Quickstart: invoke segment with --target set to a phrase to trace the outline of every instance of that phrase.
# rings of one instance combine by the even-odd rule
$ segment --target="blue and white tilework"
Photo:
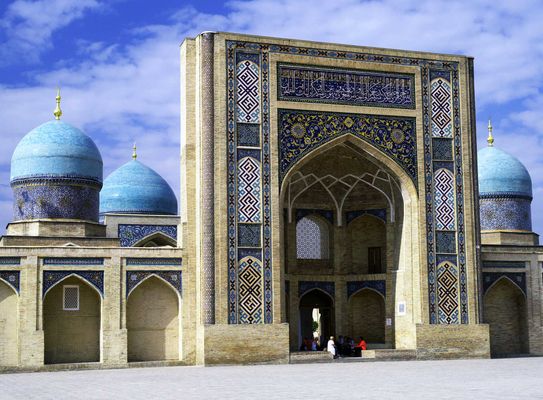
[[[330,295],[334,300],[335,296],[335,283],[327,281],[298,281],[298,292],[300,298],[305,294],[311,290],[315,289],[319,289]]]
[[[130,224],[118,224],[118,235],[121,247],[130,247],[145,238],[159,232],[176,241],[177,239],[177,225],[152,225]]]
[[[18,293],[20,292],[20,271],[15,271],[11,270],[11,271],[7,270],[9,271],[0,271],[0,280],[4,282],[10,286]]]
[[[508,279],[520,289],[526,297],[526,274],[523,272],[483,272],[483,291],[485,295],[488,290],[492,285],[500,279],[504,278]]]
[[[347,281],[347,294],[348,298],[349,298],[356,293],[363,289],[369,288],[374,290],[380,293],[384,297],[386,297],[386,280],[365,280],[363,281]]]

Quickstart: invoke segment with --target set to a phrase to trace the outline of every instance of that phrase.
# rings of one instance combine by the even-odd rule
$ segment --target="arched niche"
[[[97,362],[101,361],[101,296],[97,289],[86,281],[75,275],[70,275],[57,283],[46,292],[43,302],[43,321],[45,360],[45,364],[68,363]],[[77,309],[74,308],[77,301]]]
[[[127,319],[126,323],[128,335],[128,361],[146,361],[179,360],[180,350],[180,310],[181,301],[177,291],[168,283],[156,275],[151,275],[140,283],[129,293],[126,310]]]
[[[363,337],[367,343],[385,343],[385,300],[382,294],[370,288],[364,288],[352,295],[349,299],[348,305],[349,311],[349,335],[354,338]]]
[[[366,214],[356,218],[347,225],[347,237],[350,249],[351,261],[351,272],[361,274],[378,274],[386,272],[386,264],[387,238],[386,225],[384,221],[372,215]]]
[[[527,313],[526,300],[524,294],[520,288],[507,277],[502,277],[486,290],[483,300],[484,308],[484,322],[489,324],[490,328],[490,341],[491,353],[494,355],[523,354],[528,352],[527,323]]]
[[[18,366],[18,294],[12,286],[0,279],[0,366]]]

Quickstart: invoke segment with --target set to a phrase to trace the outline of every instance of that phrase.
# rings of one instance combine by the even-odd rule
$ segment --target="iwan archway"
[[[416,189],[413,181],[396,162],[353,134],[347,133],[317,146],[294,163],[285,175],[282,185],[281,198],[284,212],[282,244],[285,285],[289,287],[289,316],[291,349],[298,348],[305,321],[302,307],[298,313],[296,298],[302,304],[305,287],[314,287],[328,293],[333,299],[334,326],[328,335],[356,337],[371,333],[371,340],[389,348],[406,347],[415,348],[415,322],[421,318],[421,296],[420,281],[414,278],[420,275],[419,263],[420,253],[416,250],[419,231],[416,220],[419,213]],[[380,301],[358,301],[359,291],[364,288],[374,289]],[[401,315],[396,314],[398,303],[405,305]]]
[[[333,299],[336,335],[349,333],[348,303],[351,295],[365,287],[377,291],[385,301],[385,346],[401,349],[430,349],[429,357],[444,349],[443,354],[488,356],[488,328],[479,326],[477,267],[477,203],[473,163],[475,156],[472,60],[467,57],[396,51],[221,33],[206,32],[182,45],[183,170],[188,173],[182,191],[187,211],[187,257],[195,261],[202,292],[197,301],[201,327],[196,356],[205,363],[218,361],[221,344],[212,340],[216,331],[248,350],[240,330],[261,339],[273,332],[283,343],[274,347],[256,338],[253,345],[268,349],[262,358],[249,351],[239,355],[246,360],[285,359],[285,347],[298,348],[299,306],[302,289],[311,285],[328,293]],[[297,230],[320,235],[309,252],[298,253]],[[373,244],[355,233],[381,229]]]

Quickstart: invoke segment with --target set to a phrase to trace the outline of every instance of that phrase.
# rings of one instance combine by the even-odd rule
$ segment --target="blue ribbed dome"
[[[490,146],[483,149],[478,152],[478,168],[479,190],[480,196],[519,196],[532,198],[532,184],[530,176],[523,164],[517,159],[511,155],[493,146]]]
[[[45,123],[30,131],[18,144],[12,156],[11,167],[11,181],[18,179],[36,177],[59,177],[88,178],[102,183],[102,159],[99,151],[92,139],[80,130],[60,120],[54,120]]]
[[[177,200],[173,191],[166,181],[155,171],[136,160],[132,160],[111,173],[105,180],[100,196],[100,214],[107,213],[177,215]]]

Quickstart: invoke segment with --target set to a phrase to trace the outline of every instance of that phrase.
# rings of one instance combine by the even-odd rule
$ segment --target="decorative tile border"
[[[328,281],[298,281],[298,293],[299,299],[308,292],[314,289],[319,289],[330,295],[334,300],[335,296],[335,283]]]
[[[20,291],[20,271],[0,271],[0,279],[13,288],[19,295]]]
[[[359,106],[402,108],[415,108],[415,90],[414,75],[393,73],[367,71],[302,65],[284,64],[280,63],[277,68],[278,86],[278,100],[325,103],[330,104],[343,104]]]
[[[104,265],[104,259],[102,258],[43,258],[43,265]]]
[[[182,267],[182,258],[126,258],[126,266],[154,265],[159,266],[175,266]]]
[[[317,214],[321,216],[327,220],[332,224],[334,223],[334,211],[330,210],[308,209],[296,209],[295,214],[295,218],[297,223],[299,221],[303,218],[309,215],[313,214]]]
[[[367,288],[372,289],[378,292],[384,297],[386,297],[386,280],[367,280],[365,281],[347,281],[347,297],[350,298],[354,294],[358,292],[363,289]]]
[[[524,261],[482,261],[482,267],[485,268],[509,268],[522,269],[526,268],[526,262]]]
[[[21,257],[0,257],[0,265],[20,265],[21,263]]]
[[[118,224],[118,235],[121,247],[130,247],[145,238],[155,233],[161,233],[175,241],[177,241],[177,225],[153,225],[131,224]]]
[[[43,271],[43,287],[42,296],[45,297],[49,290],[55,286],[58,283],[71,275],[79,277],[97,289],[103,299],[104,295],[104,271],[72,271]]]
[[[464,324],[468,323],[467,281],[464,233],[464,217],[462,152],[460,118],[460,106],[458,76],[458,62],[393,55],[370,54],[358,51],[340,51],[317,48],[238,41],[226,41],[228,93],[227,103],[228,109],[227,116],[229,160],[229,272],[230,279],[229,290],[230,306],[235,305],[233,311],[235,316],[237,284],[235,278],[237,262],[236,250],[235,207],[235,164],[235,147],[236,133],[234,117],[235,113],[234,80],[235,53],[240,52],[250,52],[261,54],[263,62],[261,68],[263,78],[262,125],[263,136],[269,135],[269,102],[264,101],[264,94],[269,94],[269,82],[265,83],[264,75],[268,73],[267,61],[269,53],[287,54],[291,56],[326,58],[356,61],[362,63],[374,63],[413,66],[420,68],[422,87],[423,139],[425,174],[424,191],[419,194],[426,199],[427,221],[427,239],[428,281],[430,309],[430,323],[438,323],[436,304],[436,255],[434,239],[433,170],[432,132],[442,138],[448,136],[449,124],[446,117],[444,121],[431,121],[430,96],[430,71],[433,79],[449,77],[452,107],[452,128],[454,148],[454,163],[456,206],[457,263],[459,271],[460,322]],[[447,112],[447,105],[441,104],[441,108],[435,108],[442,114]],[[434,98],[441,89],[447,90],[446,85],[438,89],[434,86]],[[264,159],[264,169],[269,169],[269,151],[268,162]],[[265,257],[265,262],[272,260]],[[270,189],[263,188],[264,193]]]
[[[172,271],[152,271],[147,270],[143,271],[126,271],[126,298],[128,298],[131,292],[141,283],[148,278],[152,276],[156,276],[160,278],[165,281],[173,287],[179,294],[182,298],[182,272],[178,270]]]

